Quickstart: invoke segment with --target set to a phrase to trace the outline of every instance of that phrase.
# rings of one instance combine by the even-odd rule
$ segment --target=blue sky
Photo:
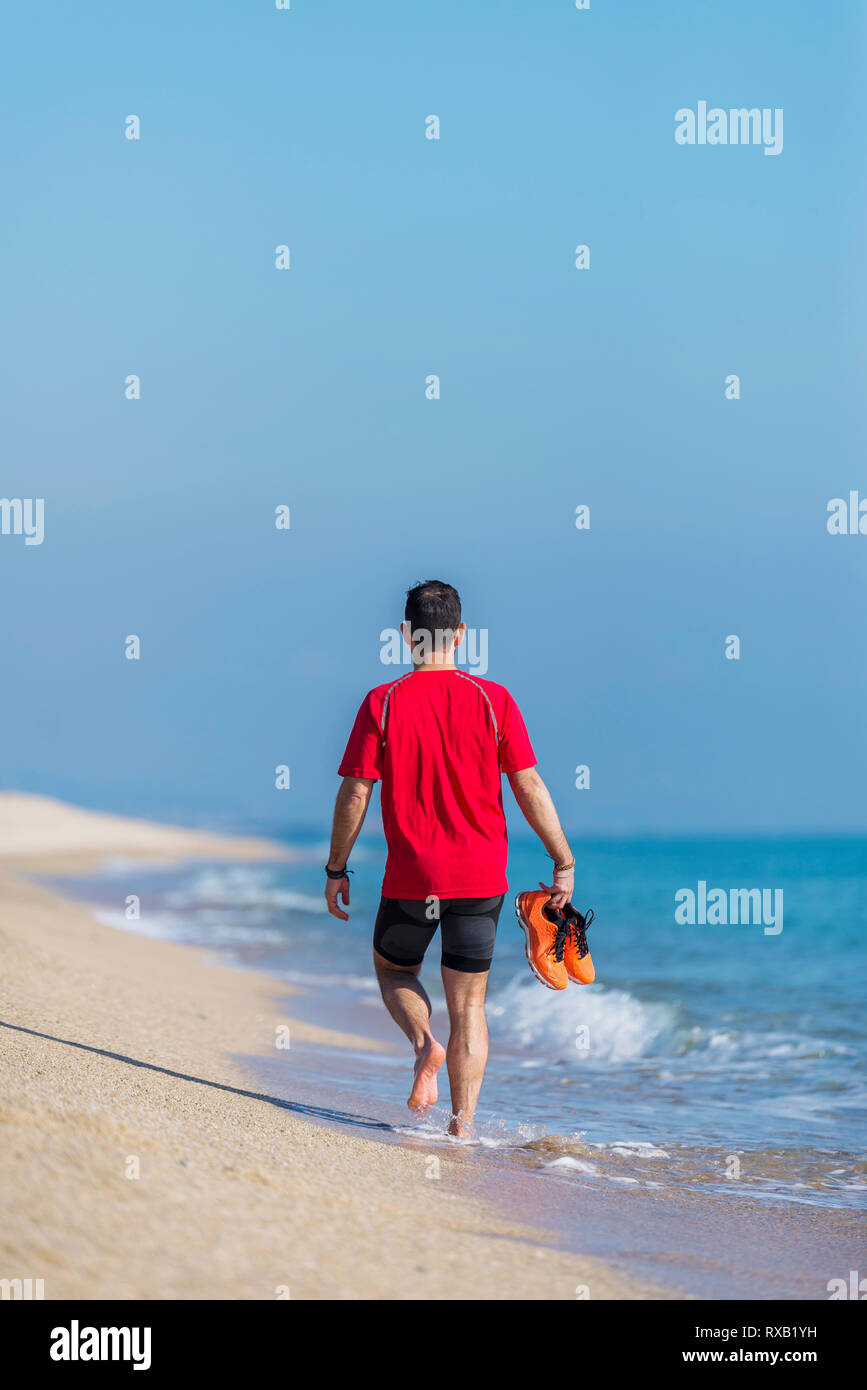
[[[379,631],[400,621],[404,588],[420,578],[446,577],[461,589],[467,622],[489,630],[489,672],[517,696],[565,824],[586,831],[867,829],[864,605],[867,537],[829,537],[826,502],[867,484],[864,456],[864,9],[857,3],[628,3],[462,4],[216,3],[18,7],[7,19],[2,89],[4,217],[3,463],[0,496],[46,498],[45,543],[0,535],[3,783],[120,810],[223,822],[290,824],[327,821],[344,741],[360,696],[391,673],[379,662]],[[784,108],[784,153],[676,145],[674,111],[697,103]],[[126,634],[142,637],[141,661],[123,659]],[[124,400],[126,374],[141,375],[142,400]],[[742,638],[741,661],[723,659],[728,633]],[[291,246],[292,270],[274,270],[277,244]],[[576,504],[591,506],[591,530],[574,530]],[[591,790],[574,790],[576,764],[591,766]],[[276,764],[291,766],[291,790],[273,788]],[[574,270],[576,244],[591,246],[590,271]],[[272,526],[279,503],[292,507],[290,532]],[[141,117],[141,141],[124,139],[125,116]],[[724,399],[724,378],[740,375],[742,399]],[[424,139],[425,116],[440,116],[441,140]],[[441,400],[424,398],[427,374],[441,376]]]

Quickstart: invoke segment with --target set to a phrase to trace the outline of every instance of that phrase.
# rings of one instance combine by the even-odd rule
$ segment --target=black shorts
[[[491,898],[469,898],[406,900],[382,898],[374,927],[374,947],[379,954],[392,964],[409,967],[420,965],[438,926],[441,930],[442,943],[441,964],[451,969],[468,973],[488,971],[492,959],[498,919],[505,895]]]

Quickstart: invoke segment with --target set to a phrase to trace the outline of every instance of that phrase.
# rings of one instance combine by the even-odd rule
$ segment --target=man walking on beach
[[[506,774],[521,810],[555,864],[552,886],[543,886],[555,907],[563,907],[572,896],[574,861],[547,788],[535,769],[536,761],[520,711],[506,688],[457,669],[454,654],[466,635],[458,592],[445,582],[428,581],[409,589],[401,632],[412,650],[413,671],[370,691],[360,707],[338,773],[344,778],[337,794],[325,892],[329,913],[348,921],[337,900],[349,906],[347,860],[364,821],[375,780],[382,781],[381,810],[388,851],[381,901],[374,928],[374,964],[384,1003],[413,1046],[416,1059],[409,1109],[421,1115],[437,1102],[437,1071],[446,1060],[451,1092],[451,1133],[463,1137],[471,1127],[486,1066],[488,1042],[484,1003],[498,919],[506,890],[507,840],[500,774]],[[439,925],[441,936],[441,970],[451,1029],[446,1050],[431,1034],[431,1003],[418,977],[424,954]]]

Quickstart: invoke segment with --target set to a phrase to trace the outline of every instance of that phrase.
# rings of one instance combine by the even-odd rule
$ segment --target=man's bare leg
[[[470,1132],[488,1056],[488,1036],[484,1005],[489,972],[462,972],[443,966],[442,975],[450,1021],[450,1036],[446,1054],[451,1093],[452,1117],[448,1132],[458,1137],[464,1137]]]
[[[438,1098],[437,1073],[446,1057],[445,1051],[432,1035],[429,1025],[431,1010],[430,1001],[418,977],[420,966],[406,967],[395,965],[384,958],[374,948],[374,963],[383,1001],[392,1017],[409,1039],[415,1052],[414,1082],[407,1105],[414,1113],[423,1114],[436,1103]]]

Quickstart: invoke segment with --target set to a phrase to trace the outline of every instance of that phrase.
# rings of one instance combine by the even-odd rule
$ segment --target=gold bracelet
[[[554,871],[555,875],[560,874],[564,874],[573,871],[575,866],[574,856],[572,860],[569,864],[561,866],[555,864],[555,867]]]

